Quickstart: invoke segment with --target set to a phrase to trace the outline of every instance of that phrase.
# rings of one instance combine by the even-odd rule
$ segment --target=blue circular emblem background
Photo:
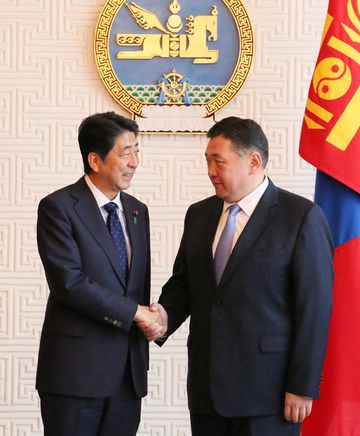
[[[163,34],[159,29],[144,30],[137,24],[130,11],[125,4],[120,8],[113,21],[110,32],[109,47],[112,66],[116,75],[124,85],[157,84],[162,75],[174,69],[189,78],[192,85],[218,85],[223,86],[227,83],[233,72],[239,55],[239,38],[237,28],[231,13],[222,1],[214,1],[201,0],[196,3],[192,0],[179,0],[181,8],[178,14],[182,19],[184,25],[178,34],[184,34],[186,29],[186,16],[202,16],[211,15],[213,4],[218,8],[217,22],[218,34],[217,41],[205,41],[209,50],[217,49],[219,54],[217,63],[208,64],[193,64],[193,58],[168,58],[156,57],[147,60],[139,59],[133,60],[117,59],[117,52],[122,51],[133,51],[141,49],[141,47],[120,47],[116,41],[116,34]],[[166,28],[166,23],[171,13],[169,9],[170,1],[140,0],[134,3],[142,8],[155,13],[162,25]],[[205,33],[197,37],[204,38],[209,35]]]

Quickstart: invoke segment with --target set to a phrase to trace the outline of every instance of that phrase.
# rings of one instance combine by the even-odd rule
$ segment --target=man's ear
[[[90,166],[93,172],[97,173],[99,172],[100,164],[102,163],[102,159],[101,158],[98,154],[94,152],[90,152],[87,157],[89,166]]]
[[[249,158],[249,164],[250,170],[249,174],[255,174],[262,166],[262,158],[260,154],[261,153],[255,152],[250,153]]]

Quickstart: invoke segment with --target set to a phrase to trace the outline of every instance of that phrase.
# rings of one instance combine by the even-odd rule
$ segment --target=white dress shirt
[[[105,196],[92,182],[89,176],[86,173],[85,180],[95,199],[106,224],[108,213],[104,208],[104,206],[111,201],[117,204],[118,206],[117,212],[119,217],[120,222],[125,238],[129,266],[130,266],[131,256],[131,246],[130,241],[126,227],[126,223],[122,205],[120,198],[120,193],[118,193],[116,197],[112,200]]]
[[[263,182],[254,190],[242,199],[237,203],[241,208],[240,212],[236,216],[236,225],[232,247],[232,250],[235,245],[240,235],[245,227],[256,207],[269,184],[268,178],[265,176]],[[214,256],[221,234],[225,226],[228,216],[229,212],[229,208],[233,203],[228,203],[224,200],[223,211],[219,220],[218,226],[215,235],[212,247],[213,256]]]

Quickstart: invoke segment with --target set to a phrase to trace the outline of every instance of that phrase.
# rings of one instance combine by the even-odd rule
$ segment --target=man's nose
[[[128,164],[128,166],[135,168],[138,166],[139,160],[137,153],[131,150],[129,159]]]
[[[209,162],[208,165],[208,176],[211,178],[216,176],[216,167],[214,162]]]

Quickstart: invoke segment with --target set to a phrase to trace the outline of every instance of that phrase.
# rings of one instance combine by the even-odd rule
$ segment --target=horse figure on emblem
[[[218,11],[216,6],[214,6],[210,16],[190,16],[186,18],[188,30],[186,31],[187,35],[180,35],[180,57],[195,58],[193,61],[194,64],[212,63],[216,63],[218,59],[218,50],[209,50],[205,41],[217,41],[217,19]],[[206,35],[208,31],[210,35]]]

